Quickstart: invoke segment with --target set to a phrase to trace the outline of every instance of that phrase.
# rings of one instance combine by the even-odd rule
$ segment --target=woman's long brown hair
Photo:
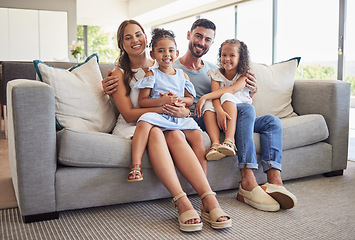
[[[131,91],[131,88],[129,84],[131,79],[135,77],[134,74],[137,72],[132,71],[131,67],[131,63],[128,55],[123,46],[124,36],[124,31],[125,27],[129,24],[134,24],[138,25],[141,29],[143,33],[145,33],[143,28],[140,23],[134,20],[124,20],[120,25],[117,31],[117,38],[118,48],[120,49],[120,53],[118,59],[118,67],[119,67],[124,70],[123,76],[124,80],[124,84],[126,88],[127,92],[127,96],[129,96]]]

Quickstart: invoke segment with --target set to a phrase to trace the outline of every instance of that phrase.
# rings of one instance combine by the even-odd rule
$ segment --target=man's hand
[[[117,76],[112,76],[112,71],[110,70],[109,69],[105,79],[102,80],[102,86],[104,93],[108,95],[112,95],[113,93],[117,91],[117,88],[116,90],[118,80]]]
[[[246,76],[247,76],[246,83],[246,88],[247,86],[250,90],[250,97],[254,97],[253,96],[257,91],[257,81],[254,73],[248,72]]]

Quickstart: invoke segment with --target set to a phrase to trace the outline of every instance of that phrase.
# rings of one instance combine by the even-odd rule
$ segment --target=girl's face
[[[145,50],[147,42],[146,40],[146,36],[138,25],[134,24],[129,24],[125,27],[123,37],[123,46],[124,50],[129,54],[127,55],[133,55],[142,54]]]
[[[169,38],[163,38],[159,40],[158,40],[156,44],[151,52],[151,57],[156,60],[159,65],[159,70],[165,69],[172,68],[172,66],[179,54],[178,50],[176,48],[175,41]]]
[[[235,70],[237,69],[237,66],[239,62],[239,45],[235,44],[226,44],[222,47],[221,52],[221,58],[220,56],[221,65],[226,71]]]

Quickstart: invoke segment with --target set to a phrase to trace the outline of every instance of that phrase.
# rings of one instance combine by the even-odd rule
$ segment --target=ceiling
[[[90,25],[103,26],[117,28],[120,22],[126,19],[134,19],[138,21],[147,28],[159,24],[164,23],[210,10],[236,3],[242,0],[77,0],[77,25]]]

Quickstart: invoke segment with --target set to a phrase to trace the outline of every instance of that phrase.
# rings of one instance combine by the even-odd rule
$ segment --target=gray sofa
[[[29,222],[57,218],[60,211],[172,197],[156,177],[145,152],[143,160],[144,181],[136,183],[128,183],[126,179],[128,174],[131,154],[130,141],[109,134],[96,132],[82,132],[69,129],[55,130],[55,113],[53,89],[42,82],[27,80],[35,78],[33,64],[29,62],[25,63],[5,62],[3,71],[7,88],[9,155],[11,172],[19,208],[25,222]],[[341,175],[347,166],[350,84],[342,81],[330,80],[296,80],[292,96],[292,103],[294,110],[299,116],[282,119],[283,131],[283,179],[287,180],[320,174],[328,176]],[[236,189],[241,178],[236,157],[229,157],[218,161],[208,162],[208,179],[214,191]],[[179,174],[184,190],[189,194],[196,193],[183,177]],[[266,182],[266,177],[261,167],[255,172],[259,184]],[[260,162],[260,150],[259,137],[256,133],[254,137],[259,160]],[[104,76],[113,65],[101,64],[100,67]],[[52,66],[68,68],[71,63],[61,64],[51,63]],[[11,73],[16,74],[17,80],[12,80]],[[206,134],[206,147],[210,144]]]

